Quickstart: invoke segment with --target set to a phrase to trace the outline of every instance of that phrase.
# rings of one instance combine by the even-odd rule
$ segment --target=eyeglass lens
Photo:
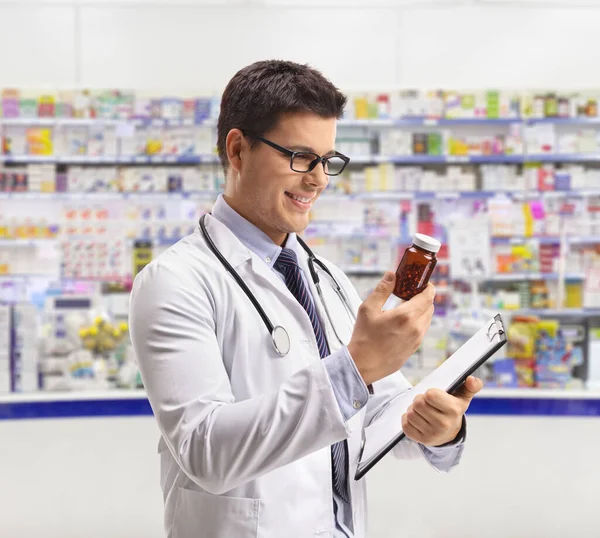
[[[299,172],[307,172],[312,170],[318,163],[318,158],[315,154],[309,153],[296,153],[292,158],[291,166],[294,171]],[[325,173],[328,175],[337,175],[342,171],[346,164],[345,160],[338,156],[331,156],[326,159],[325,164]]]

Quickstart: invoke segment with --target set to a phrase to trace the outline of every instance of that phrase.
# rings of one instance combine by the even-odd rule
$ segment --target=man
[[[218,125],[218,152],[227,176],[225,190],[197,231],[179,242],[149,265],[136,277],[131,298],[131,336],[148,396],[160,428],[161,486],[164,494],[166,535],[175,538],[313,537],[360,538],[366,536],[366,480],[354,481],[363,430],[388,412],[390,399],[411,387],[398,370],[419,346],[433,316],[434,287],[430,285],[423,293],[393,309],[382,310],[394,287],[395,273],[388,272],[363,304],[345,275],[331,263],[321,260],[332,276],[318,269],[322,296],[317,293],[310,258],[297,235],[308,225],[309,211],[327,185],[330,175],[340,174],[349,159],[335,151],[336,121],[342,114],[346,98],[318,72],[304,65],[281,61],[263,61],[249,66],[236,73],[223,94]],[[396,419],[409,439],[398,444],[393,453],[399,457],[425,456],[436,469],[447,471],[459,462],[465,436],[464,414],[473,395],[481,389],[481,381],[470,378],[456,397],[436,390],[418,398],[406,414]]]

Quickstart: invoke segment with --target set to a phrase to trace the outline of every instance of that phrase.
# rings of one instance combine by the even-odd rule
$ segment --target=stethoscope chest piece
[[[291,345],[290,339],[288,334],[286,330],[281,326],[275,326],[272,331],[271,335],[274,347],[276,351],[280,356],[285,357],[289,353]]]

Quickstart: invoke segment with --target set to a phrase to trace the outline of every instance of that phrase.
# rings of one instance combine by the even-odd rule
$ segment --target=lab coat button
[[[271,258],[270,257],[266,257],[265,260],[268,264],[269,263],[271,262]]]

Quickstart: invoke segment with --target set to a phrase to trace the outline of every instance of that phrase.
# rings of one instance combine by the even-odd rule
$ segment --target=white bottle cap
[[[441,243],[437,240],[429,236],[420,233],[416,233],[413,238],[413,244],[421,248],[436,254],[441,248]]]

